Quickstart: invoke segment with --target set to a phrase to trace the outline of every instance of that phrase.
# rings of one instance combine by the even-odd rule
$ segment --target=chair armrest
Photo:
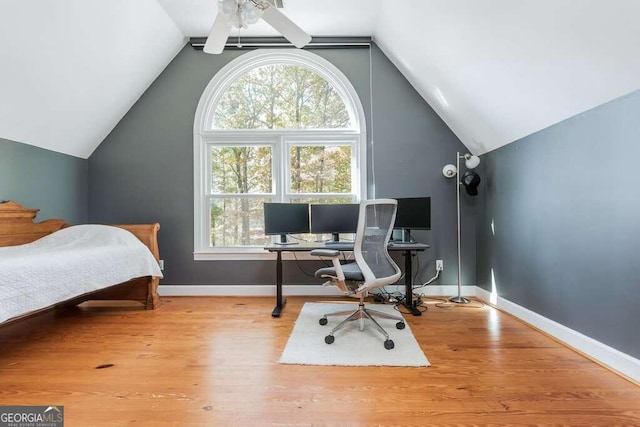
[[[344,291],[348,291],[345,284],[345,278],[344,273],[342,267],[340,263],[340,251],[335,249],[313,249],[310,253],[311,255],[330,258],[335,269],[337,281],[337,286]]]
[[[341,256],[340,255],[340,251],[333,249],[314,249],[310,251],[310,254],[314,256],[327,257],[332,258]]]

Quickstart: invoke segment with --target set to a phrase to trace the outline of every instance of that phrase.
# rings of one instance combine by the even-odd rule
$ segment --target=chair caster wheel
[[[404,329],[405,327],[405,323],[401,321],[397,323],[396,324],[396,328],[400,330]]]
[[[385,339],[384,345],[385,349],[390,350],[394,348],[394,343],[391,339],[387,339],[386,341]]]
[[[334,336],[332,335],[327,335],[325,338],[325,343],[328,344],[332,344],[335,340]],[[386,342],[385,345],[386,347]],[[393,347],[393,342],[392,345]]]
[[[328,324],[328,319],[326,317],[324,318],[319,319],[319,324],[323,326]]]

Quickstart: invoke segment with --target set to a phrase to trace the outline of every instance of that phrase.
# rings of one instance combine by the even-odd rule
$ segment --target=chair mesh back
[[[371,270],[376,279],[392,276],[398,272],[398,267],[388,255],[387,246],[391,231],[395,218],[396,205],[391,204],[374,204],[365,206],[365,218],[361,250],[362,256],[365,262]]]

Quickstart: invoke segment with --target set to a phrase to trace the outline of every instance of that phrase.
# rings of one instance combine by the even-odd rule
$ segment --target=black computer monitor
[[[310,229],[309,218],[309,204],[305,203],[275,203],[269,202],[264,204],[264,213],[265,235],[280,235],[280,241],[276,244],[296,244],[293,242],[288,242],[287,238],[287,234],[309,233]]]
[[[339,242],[339,233],[356,233],[358,222],[359,210],[360,204],[311,204],[311,233],[320,234],[328,233],[332,234],[332,242]]]
[[[410,230],[414,229],[427,230],[431,230],[431,218],[430,213],[431,201],[430,197],[413,197],[411,198],[396,198],[398,203],[394,229],[402,230],[400,239],[404,242],[410,242]]]

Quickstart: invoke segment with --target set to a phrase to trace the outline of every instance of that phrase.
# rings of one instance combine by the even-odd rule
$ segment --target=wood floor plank
[[[0,405],[65,405],[66,426],[157,425],[193,426],[324,425],[505,425],[539,425],[640,426],[640,388],[511,317],[487,306],[451,306],[428,300],[428,309],[421,317],[404,316],[432,365],[428,368],[307,366],[277,364],[303,303],[319,298],[290,297],[281,318],[271,318],[273,298],[191,297],[163,298],[163,307],[153,311],[92,305],[46,313],[0,329]]]

